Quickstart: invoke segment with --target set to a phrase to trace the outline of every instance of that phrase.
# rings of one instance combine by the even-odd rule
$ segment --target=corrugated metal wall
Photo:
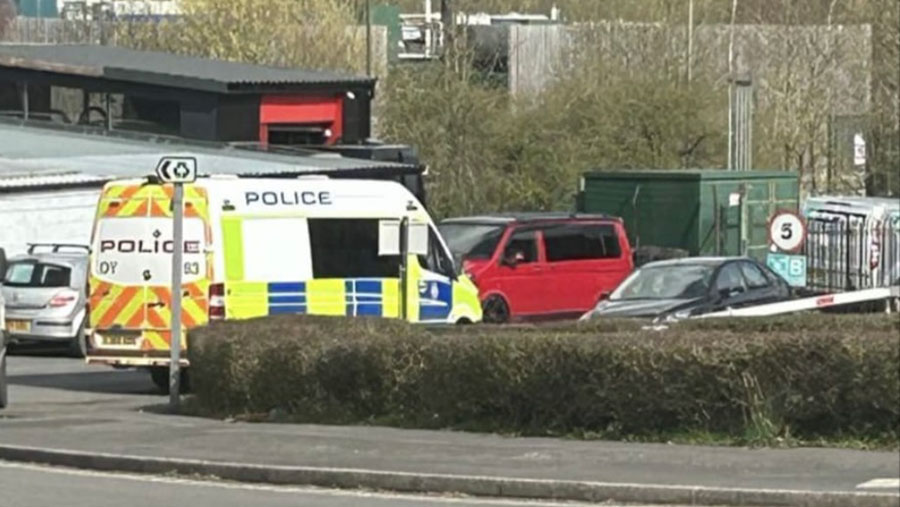
[[[797,211],[798,207],[798,181],[796,173],[767,172],[696,171],[690,174],[674,170],[669,174],[661,170],[652,175],[637,173],[631,178],[625,173],[596,173],[587,175],[579,205],[580,211],[615,215],[624,218],[630,241],[635,246],[652,246],[685,249],[692,255],[748,255],[763,259],[768,249],[768,220],[778,210],[785,209]]]
[[[0,247],[6,248],[7,256],[25,252],[27,243],[38,242],[72,243],[89,244],[95,210],[101,189],[88,190],[64,190],[22,193],[0,194]]]
[[[626,179],[604,179],[598,178],[587,178],[583,200],[584,211],[590,213],[605,213],[623,218],[632,247],[647,246],[685,248],[685,244],[696,244],[698,227],[697,223],[700,199],[698,194],[699,188],[695,181],[680,179],[649,181]]]

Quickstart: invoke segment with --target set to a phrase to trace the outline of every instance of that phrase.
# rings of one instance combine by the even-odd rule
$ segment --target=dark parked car
[[[792,298],[792,291],[786,282],[763,264],[748,258],[687,258],[649,263],[641,267],[619,285],[616,290],[585,315],[582,319],[606,317],[664,318],[670,316],[682,318],[733,308],[783,301]]]

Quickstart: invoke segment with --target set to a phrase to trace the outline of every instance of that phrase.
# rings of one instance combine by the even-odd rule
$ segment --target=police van
[[[207,177],[184,187],[182,323],[186,331],[214,319],[245,319],[280,314],[396,317],[423,323],[468,323],[482,320],[477,287],[464,275],[458,274],[448,250],[426,210],[406,188],[396,182],[317,178],[302,178],[293,180]],[[163,389],[168,385],[173,237],[172,218],[172,186],[138,180],[108,182],[99,199],[93,233],[90,274],[88,363],[149,367],[155,383]],[[401,221],[412,232],[406,262],[402,263],[398,242]],[[405,293],[401,294],[400,265],[406,268]]]

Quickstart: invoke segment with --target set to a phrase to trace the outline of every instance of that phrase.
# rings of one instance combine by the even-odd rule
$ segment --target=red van
[[[621,218],[598,215],[540,213],[535,214],[495,215],[446,219],[438,227],[458,263],[479,288],[485,321],[499,323],[511,321],[542,320],[577,317],[594,307],[601,297],[615,289],[634,269],[631,249]]]

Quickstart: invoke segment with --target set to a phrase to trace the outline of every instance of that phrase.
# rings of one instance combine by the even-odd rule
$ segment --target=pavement
[[[34,355],[10,357],[10,408],[0,413],[0,459],[105,470],[150,473],[193,473],[240,481],[429,493],[465,493],[474,495],[566,500],[638,502],[676,504],[779,505],[900,505],[900,458],[897,453],[813,448],[787,449],[754,449],[507,437],[446,431],[423,431],[374,427],[236,423],[162,414],[167,398],[157,394],[145,372],[91,367],[74,360]]]

